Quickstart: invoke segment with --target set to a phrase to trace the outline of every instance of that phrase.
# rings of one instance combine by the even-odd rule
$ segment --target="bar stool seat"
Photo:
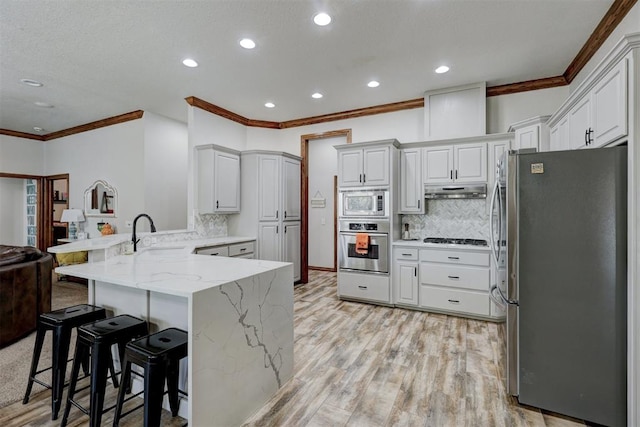
[[[72,330],[86,323],[106,318],[107,314],[104,308],[86,304],[81,304],[38,315],[36,337],[27,387],[23,400],[23,404],[28,403],[34,382],[52,390],[51,395],[52,420],[56,420],[61,406],[68,358]],[[48,331],[52,331],[52,362],[50,367],[37,370],[45,336]],[[52,370],[51,379],[51,384],[47,384],[35,377],[48,370]],[[86,374],[88,370],[88,365],[85,360],[84,369]]]
[[[169,328],[130,342],[126,345],[123,369],[123,383],[128,382],[131,376],[131,363],[136,364],[144,369],[144,391],[137,394],[125,400],[125,387],[120,387],[114,418],[113,426],[117,427],[122,417],[144,406],[144,427],[159,426],[161,417],[165,378],[167,385],[167,390],[172,416],[177,416],[179,407],[179,394],[188,395],[178,388],[179,366],[180,360],[188,356],[188,335],[186,331],[175,328]],[[144,403],[122,414],[123,403],[135,397],[144,392]]]
[[[110,407],[103,410],[106,385],[108,364],[111,359],[111,349],[113,345],[117,345],[121,362],[124,357],[125,345],[130,341],[148,334],[148,326],[144,320],[128,315],[121,315],[97,321],[83,325],[78,328],[76,347],[66,405],[62,420],[61,427],[66,426],[71,406],[75,406],[90,417],[90,427],[100,427],[102,414],[115,406]],[[91,365],[90,382],[90,402],[88,410],[74,400],[80,367],[87,354],[90,354]],[[123,388],[127,388],[128,382],[122,382]],[[115,381],[113,386],[117,387]]]

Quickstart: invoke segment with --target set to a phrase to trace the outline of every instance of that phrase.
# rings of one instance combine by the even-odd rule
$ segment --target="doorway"
[[[44,202],[44,221],[43,228],[44,240],[46,247],[58,245],[60,239],[68,238],[68,224],[61,222],[61,217],[64,210],[69,208],[69,174],[58,174],[44,177],[44,192],[43,196]]]
[[[3,226],[0,230],[0,244],[16,246],[34,246],[41,250],[45,249],[43,229],[43,215],[42,206],[43,180],[41,176],[33,175],[4,173],[0,173],[0,196],[3,202],[0,206],[0,222]]]
[[[337,222],[336,213],[337,191],[337,155],[332,146],[352,142],[352,129],[339,130],[301,136],[301,204],[302,218],[301,253],[301,283],[308,283],[308,272],[309,268],[328,271],[336,271],[337,265]],[[310,254],[310,246],[314,248]]]

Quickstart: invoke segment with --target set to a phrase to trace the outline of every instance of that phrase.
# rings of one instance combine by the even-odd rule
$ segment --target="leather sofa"
[[[51,300],[53,257],[49,254],[28,246],[24,247],[0,245],[0,348],[13,342],[35,330],[38,317],[41,313],[51,311]]]

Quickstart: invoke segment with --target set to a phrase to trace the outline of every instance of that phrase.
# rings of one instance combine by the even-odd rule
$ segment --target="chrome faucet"
[[[137,250],[137,244],[139,240],[139,239],[136,238],[136,226],[138,219],[142,217],[146,217],[149,220],[150,224],[150,229],[152,233],[156,232],[156,229],[152,219],[148,214],[142,213],[135,217],[134,221],[133,222],[133,231],[132,235],[133,249],[135,253]]]

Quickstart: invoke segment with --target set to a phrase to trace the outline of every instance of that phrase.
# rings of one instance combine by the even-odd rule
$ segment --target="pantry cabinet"
[[[294,281],[301,279],[301,244],[300,171],[300,157],[286,153],[269,151],[255,150],[243,152],[241,156],[243,165],[242,172],[242,211],[237,215],[230,216],[228,222],[228,233],[238,235],[257,235],[256,259],[293,262],[294,266]]]
[[[475,144],[460,144],[452,145],[424,147],[422,157],[422,171],[423,183],[428,184],[478,182],[486,182],[487,178],[487,147],[486,143],[477,143]]]
[[[197,199],[196,203],[199,213],[235,213],[240,211],[240,152],[216,145],[196,146],[195,153],[196,175],[196,191]]]

